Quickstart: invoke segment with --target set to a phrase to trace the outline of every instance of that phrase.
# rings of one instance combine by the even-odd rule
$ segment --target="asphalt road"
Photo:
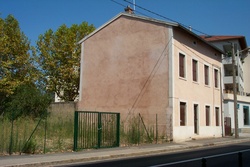
[[[187,151],[172,153],[153,155],[151,156],[137,157],[122,159],[108,160],[96,162],[77,164],[73,164],[63,165],[61,166],[68,167],[81,167],[79,166],[88,167],[129,167],[171,167],[224,167],[239,167],[239,152],[241,152],[242,158],[242,167],[250,167],[250,142],[245,143],[235,144],[231,145],[216,147],[212,147],[203,149],[199,149]],[[207,163],[204,163],[204,157]],[[203,158],[203,162],[202,161]]]

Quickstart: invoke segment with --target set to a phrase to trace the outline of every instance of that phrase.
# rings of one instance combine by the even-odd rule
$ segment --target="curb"
[[[175,146],[169,146],[166,148],[161,148],[154,150],[142,150],[145,148],[140,148],[136,147],[135,151],[131,153],[127,152],[128,153],[119,153],[107,155],[103,155],[99,156],[98,155],[90,157],[86,157],[80,158],[60,160],[44,162],[40,162],[26,163],[15,165],[8,165],[4,167],[22,167],[45,166],[58,165],[74,163],[83,162],[99,161],[103,160],[114,159],[132,157],[138,156],[152,155],[157,154],[174,152],[200,148],[204,147],[209,147],[223,145],[227,145],[235,143],[241,143],[245,142],[250,141],[250,138],[246,138],[244,139],[240,139],[224,141],[216,142],[210,142],[203,144],[197,143],[190,146],[184,145],[186,146],[181,145]]]

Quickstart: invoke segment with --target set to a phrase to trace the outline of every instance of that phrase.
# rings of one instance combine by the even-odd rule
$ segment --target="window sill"
[[[186,81],[187,81],[187,79],[183,77],[180,77],[179,75],[179,79]]]

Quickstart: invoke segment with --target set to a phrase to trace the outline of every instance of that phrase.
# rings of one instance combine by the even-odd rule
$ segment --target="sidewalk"
[[[30,155],[22,155],[4,156],[0,156],[0,166],[4,166],[8,167],[13,166],[50,166],[63,164],[77,162],[84,162],[96,160],[102,160],[116,158],[122,158],[136,156],[141,156],[150,154],[165,153],[170,152],[190,149],[202,147],[230,144],[250,141],[250,134],[241,134],[239,139],[235,139],[234,137],[216,138],[195,140],[178,143],[153,144],[131,147],[121,147],[117,148],[85,150],[77,152],[65,153],[50,154]]]

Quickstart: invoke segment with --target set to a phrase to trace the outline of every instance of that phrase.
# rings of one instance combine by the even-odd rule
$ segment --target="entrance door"
[[[194,133],[197,134],[198,134],[198,106],[196,103],[194,106]]]
[[[225,117],[225,135],[227,136],[231,136],[231,117]]]
[[[247,106],[243,106],[244,122],[244,125],[250,125],[249,116],[249,107]]]

